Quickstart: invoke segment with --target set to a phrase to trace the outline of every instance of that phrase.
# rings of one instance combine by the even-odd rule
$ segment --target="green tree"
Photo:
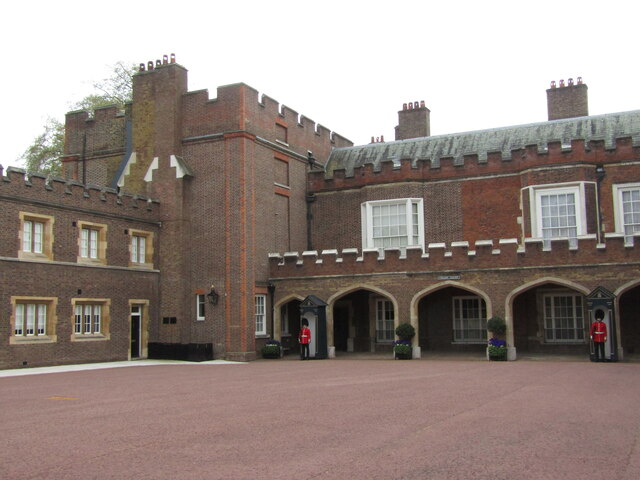
[[[61,171],[61,163],[60,158],[63,154],[64,142],[64,123],[54,118],[48,118],[44,125],[42,133],[36,137],[18,160],[24,164],[28,172],[37,172],[52,175],[58,175]],[[135,72],[135,67],[129,67],[122,62],[118,62],[111,67],[112,73],[109,77],[97,82],[92,85],[96,92],[71,105],[70,110],[84,110],[91,111],[109,105],[116,105],[123,108],[125,104],[131,101],[132,95],[132,77]]]

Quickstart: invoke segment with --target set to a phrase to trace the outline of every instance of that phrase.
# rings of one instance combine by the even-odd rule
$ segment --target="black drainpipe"
[[[311,205],[316,199],[315,195],[309,191],[309,179],[307,173],[306,192],[306,206],[307,212],[306,216],[307,222],[307,250],[309,251],[313,250],[312,239],[312,222],[313,216],[311,210]],[[307,151],[309,169],[308,173],[312,170],[314,165],[316,165],[316,161],[311,151]]]
[[[82,156],[81,160],[83,173],[82,174],[82,181],[83,185],[86,185],[86,132],[84,132],[83,139]]]

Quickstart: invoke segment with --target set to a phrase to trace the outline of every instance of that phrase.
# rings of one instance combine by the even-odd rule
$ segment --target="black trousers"
[[[309,359],[309,344],[300,344],[300,355],[301,359]]]
[[[604,361],[605,359],[605,343],[603,342],[594,342],[594,346],[595,360],[597,361],[601,360]]]

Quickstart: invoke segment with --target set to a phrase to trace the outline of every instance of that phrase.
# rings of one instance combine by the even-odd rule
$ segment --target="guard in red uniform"
[[[590,336],[594,343],[595,357],[595,362],[605,362],[605,344],[607,337],[607,329],[606,325],[603,321],[604,317],[604,312],[598,309],[595,313],[595,321],[592,323],[590,331]]]
[[[301,328],[298,339],[300,344],[300,354],[301,360],[309,360],[309,346],[311,339],[311,332],[308,326],[308,322],[304,321]]]

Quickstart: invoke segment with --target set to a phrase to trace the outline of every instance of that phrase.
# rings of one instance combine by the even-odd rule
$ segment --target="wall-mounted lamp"
[[[595,171],[597,180],[600,181],[604,178],[605,174],[605,170],[603,165],[597,165]]]
[[[209,302],[213,305],[217,305],[219,297],[219,295],[216,291],[214,285],[212,285],[210,291],[207,295]]]

